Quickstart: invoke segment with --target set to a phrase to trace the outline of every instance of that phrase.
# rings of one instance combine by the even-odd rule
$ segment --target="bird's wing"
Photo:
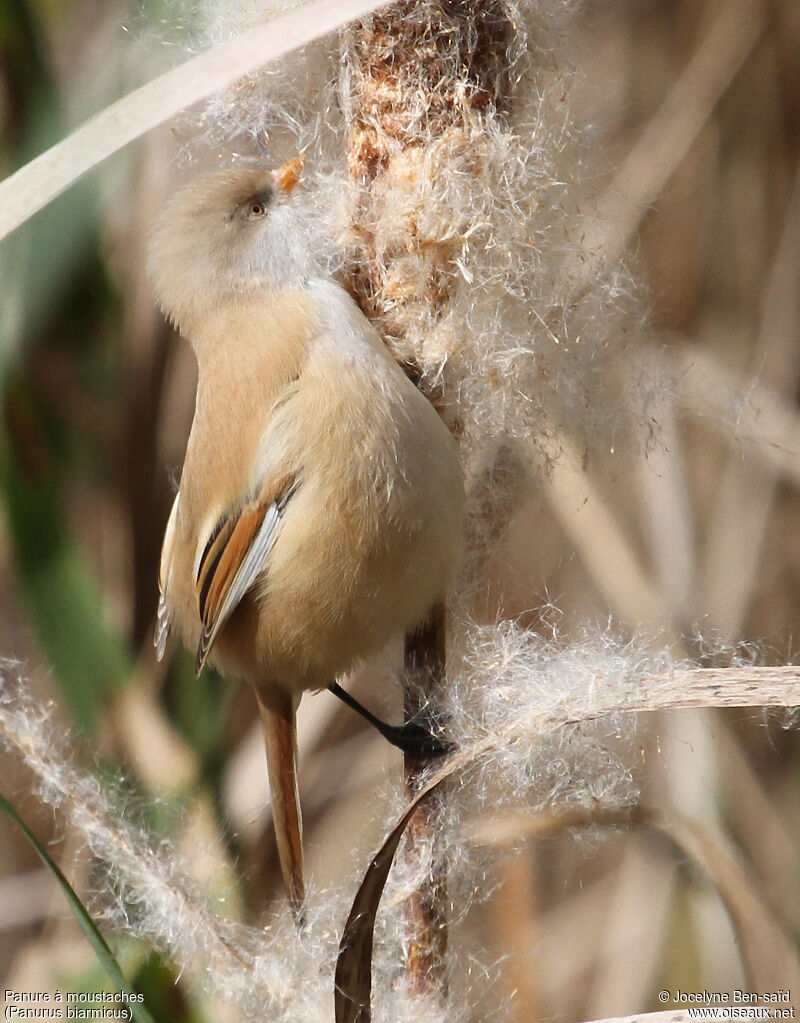
[[[173,551],[177,514],[181,492],[177,492],[166,527],[162,548],[159,571],[159,597],[154,642],[158,661],[163,659],[171,628],[174,613],[166,598],[166,591],[172,564]]]
[[[296,473],[282,472],[271,477],[256,499],[242,507],[223,514],[208,539],[197,569],[196,584],[201,630],[197,653],[196,672],[200,673],[216,638],[238,604],[250,589],[265,566],[266,560],[277,538],[283,512],[296,487]]]

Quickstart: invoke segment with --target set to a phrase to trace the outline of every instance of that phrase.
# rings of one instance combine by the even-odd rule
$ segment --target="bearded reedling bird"
[[[419,625],[444,594],[459,545],[463,484],[455,443],[429,402],[406,377],[360,310],[343,289],[316,271],[302,199],[294,189],[303,165],[299,158],[272,172],[252,165],[219,172],[192,183],[166,206],[151,236],[150,267],[161,308],[192,344],[198,364],[196,406],[179,487],[165,532],[159,578],[160,598],[155,643],[162,658],[173,621],[197,656],[198,675],[208,660],[224,675],[244,677],[255,689],[263,728],[279,857],[290,904],[300,918],[304,896],[301,827],[297,781],[295,712],[303,692],[328,687],[347,699],[335,680],[396,636]],[[420,737],[410,729],[385,725],[356,705],[395,745],[411,750]]]

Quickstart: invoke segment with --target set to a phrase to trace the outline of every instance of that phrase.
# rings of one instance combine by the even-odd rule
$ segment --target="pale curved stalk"
[[[209,97],[238,79],[382,6],[387,0],[317,0],[299,10],[287,13],[249,30],[188,60],[116,101],[69,135],[0,183],[0,241],[54,199],[85,173],[128,144],[187,108]]]

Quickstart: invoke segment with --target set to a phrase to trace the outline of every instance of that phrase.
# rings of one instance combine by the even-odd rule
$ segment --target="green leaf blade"
[[[155,1023],[154,1019],[143,1004],[135,1000],[138,996],[127,982],[117,961],[99,929],[81,900],[61,870],[18,813],[11,803],[0,792],[0,810],[6,813],[26,837],[44,866],[60,886],[77,921],[90,943],[98,960],[117,990],[127,995],[125,1004],[131,1009],[131,1019],[137,1023]]]

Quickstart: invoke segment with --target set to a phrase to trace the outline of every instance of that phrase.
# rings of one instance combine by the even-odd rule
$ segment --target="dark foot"
[[[425,727],[414,722],[409,722],[401,726],[392,726],[378,718],[369,711],[337,683],[333,683],[328,687],[331,692],[371,724],[393,745],[409,756],[420,759],[432,759],[445,756],[454,751],[455,746],[452,742],[436,736]]]
[[[392,726],[382,723],[382,727],[378,729],[385,738],[405,754],[418,759],[432,759],[445,756],[455,751],[455,744],[448,740],[436,736],[423,726],[413,722],[409,722],[401,726]]]

